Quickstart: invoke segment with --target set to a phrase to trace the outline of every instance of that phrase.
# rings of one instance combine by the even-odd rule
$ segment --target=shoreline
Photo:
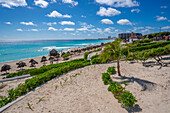
[[[18,58],[13,60],[9,60],[5,61],[5,59],[3,62],[3,59],[1,63],[0,61],[0,66],[2,64],[6,64],[14,61],[18,61],[28,59],[33,59],[38,57],[46,56],[50,55],[49,54],[50,49],[49,51],[48,49],[48,53],[43,55],[39,55],[39,56],[38,55],[36,56],[24,58]],[[74,50],[79,49],[85,48],[93,46],[100,45],[102,42],[100,44],[98,43],[87,43],[87,45],[81,47],[80,45],[78,46],[77,44],[77,47],[69,48],[64,48],[63,46],[62,52]],[[103,42],[105,43],[107,43],[112,41],[114,40],[110,40],[107,42]],[[61,53],[61,52],[60,48],[59,50],[55,49],[60,53]]]
[[[43,63],[40,62],[42,57],[43,56],[38,56],[40,57],[36,57],[23,59],[11,61],[0,63],[0,67],[1,67],[5,64],[7,64],[11,66],[11,70],[10,68],[9,73],[12,73],[20,71],[16,64],[17,63],[20,61],[21,61],[25,62],[27,66],[24,67],[24,69],[39,68],[44,65],[43,64]],[[75,59],[84,58],[84,54],[85,52],[94,50],[94,48],[91,50],[87,50],[84,52],[83,50],[81,53],[77,53],[73,55],[68,57],[69,59],[70,60],[66,60],[64,61],[62,57],[60,55],[60,58],[58,58],[58,61],[53,61],[54,65],[55,63],[59,63],[71,60]],[[88,47],[82,47],[67,49],[63,51],[63,52],[67,53],[65,52],[70,51],[78,50],[90,47],[92,46],[86,46]],[[39,63],[35,65],[37,66],[35,67],[30,67],[30,62],[29,64],[30,59],[33,59]],[[50,61],[47,59],[50,57],[48,53],[48,55],[43,55],[47,58],[46,65],[50,65]],[[2,79],[7,75],[2,75],[6,72],[0,72],[0,79]],[[98,46],[96,45],[98,44],[94,45],[93,46]],[[99,48],[101,48],[100,46]],[[61,51],[60,54],[61,55]]]

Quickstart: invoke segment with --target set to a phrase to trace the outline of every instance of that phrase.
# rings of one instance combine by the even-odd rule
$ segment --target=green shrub
[[[111,82],[111,78],[109,74],[107,73],[102,73],[102,79],[105,85],[109,84]]]
[[[93,52],[91,51],[87,52],[85,52],[84,55],[84,59],[88,60],[87,59],[88,55]]]
[[[130,48],[130,51],[133,52],[145,50],[155,48],[161,47],[165,47],[166,45],[170,44],[170,41],[165,41],[167,42],[160,42],[154,43],[149,45],[136,47]]]
[[[109,67],[107,71],[107,73],[111,74],[115,74],[116,72],[114,65],[113,67]]]
[[[61,56],[64,58],[65,58],[71,55],[70,53],[67,53]]]
[[[120,85],[119,83],[115,82],[111,82],[109,88],[108,86],[108,91],[110,91],[116,96],[118,96],[123,93],[123,92],[125,88]]]
[[[137,101],[133,95],[133,94],[128,91],[124,91],[119,97],[120,97],[118,101],[118,102],[122,102],[124,106],[129,107],[134,107],[132,106],[136,103],[134,102],[138,102]]]
[[[95,58],[99,58],[99,55],[97,54],[93,56],[92,55],[91,60]]]
[[[54,64],[49,65],[38,68],[28,69],[20,71],[15,73],[11,73],[5,77],[8,78],[18,76],[26,74],[30,74],[32,76],[40,74],[52,69],[55,68],[61,67],[61,66],[73,63],[77,62],[81,62],[85,60],[83,58],[81,59],[77,59],[66,62]]]
[[[133,44],[138,43],[148,43],[153,41],[153,39],[145,39],[143,40],[133,41]]]
[[[103,50],[100,48],[98,49],[93,51],[89,51],[84,53],[84,59],[88,60],[87,59],[87,58],[90,53],[97,52]]]
[[[91,60],[92,64],[100,64],[101,62],[102,61],[98,58],[94,58]]]

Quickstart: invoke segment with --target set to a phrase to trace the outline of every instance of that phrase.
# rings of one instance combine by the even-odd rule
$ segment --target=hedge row
[[[88,55],[93,52],[101,51],[103,49],[100,48],[98,49],[93,51],[89,51],[84,53],[84,59],[88,60],[87,59]]]
[[[75,59],[77,60],[73,60],[66,62],[61,63],[53,64],[46,66],[42,66],[44,67],[30,69],[22,70],[18,72],[14,73],[10,73],[10,74],[5,77],[8,78],[9,78],[22,75],[28,74],[32,75],[31,76],[40,74],[52,69],[55,68],[62,67],[60,66],[66,65],[71,63],[80,62],[84,61],[84,59]]]
[[[110,67],[107,69],[107,73],[112,74],[116,74],[116,71],[114,65],[113,67]]]
[[[133,41],[133,44],[136,44],[139,43],[137,44],[142,43],[148,43],[153,41],[153,39],[145,39],[143,40]]]
[[[156,56],[170,54],[170,44],[169,44],[164,47],[154,48],[146,50],[135,52],[129,55],[127,59],[130,60],[135,60],[133,59],[144,61],[150,58],[152,58]]]
[[[165,41],[167,42],[159,42],[149,45],[137,47],[134,47],[129,49],[131,52],[140,51],[148,49],[157,48],[159,47],[163,47],[169,44],[170,44],[170,41]]]
[[[129,107],[133,107],[133,106],[137,101],[133,95],[133,94],[128,91],[126,91],[124,87],[122,87],[119,83],[115,82],[111,82],[109,88],[108,86],[108,91],[111,91],[115,96],[118,100],[119,103],[123,103],[124,106]]]
[[[110,74],[106,73],[102,73],[102,79],[105,85],[110,84],[111,80]]]
[[[86,60],[87,61],[81,61],[81,58],[80,61],[75,62],[73,63],[67,64],[65,63],[61,66],[57,68],[54,68],[46,72],[33,77],[30,79],[25,80],[25,83],[23,84],[19,84],[17,88],[15,89],[12,88],[12,89],[8,91],[9,96],[7,97],[2,97],[1,95],[0,106],[1,107],[5,105],[23,95],[39,86],[54,78],[70,71],[76,69],[89,65],[90,65],[90,62]]]
[[[61,56],[64,58],[65,58],[71,55],[70,53],[67,53]]]

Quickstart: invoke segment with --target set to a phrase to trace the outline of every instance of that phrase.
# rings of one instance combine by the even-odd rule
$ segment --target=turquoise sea
[[[91,44],[93,45],[109,42],[113,41],[111,40],[38,40],[36,41],[0,41],[0,61],[1,63],[4,62],[12,61],[29,58],[40,57],[38,56],[48,55],[50,50],[53,49],[55,49],[60,52],[61,51],[72,48],[83,47],[89,46]]]

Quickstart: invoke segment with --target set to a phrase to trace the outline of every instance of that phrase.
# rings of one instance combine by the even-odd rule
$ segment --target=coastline
[[[11,73],[18,72],[19,70],[17,67],[16,62],[17,64],[20,60],[21,61],[25,62],[27,66],[24,67],[24,69],[30,69],[35,67],[30,67],[30,62],[29,64],[30,59],[33,59],[39,63],[37,65],[36,63],[36,68],[39,68],[44,65],[40,62],[42,57],[43,56],[38,56],[40,57],[36,57],[23,59],[11,61],[0,63],[0,67],[1,67],[5,64],[7,64],[11,66],[11,70],[10,68],[9,73]],[[82,52],[79,54],[73,55],[68,58],[70,59],[65,61],[67,61],[75,59],[83,58],[84,56],[84,52]],[[69,49],[67,49],[64,51],[62,52],[72,51],[81,49],[86,48],[91,46],[86,46],[88,47],[81,47]],[[59,61],[55,61],[53,62],[54,64],[57,63],[65,62],[61,56],[58,60]],[[47,55],[43,55],[47,57],[46,65],[50,65],[50,61],[47,59],[51,56]],[[0,79],[2,79],[6,76],[4,75],[3,77],[4,72],[0,72]]]

